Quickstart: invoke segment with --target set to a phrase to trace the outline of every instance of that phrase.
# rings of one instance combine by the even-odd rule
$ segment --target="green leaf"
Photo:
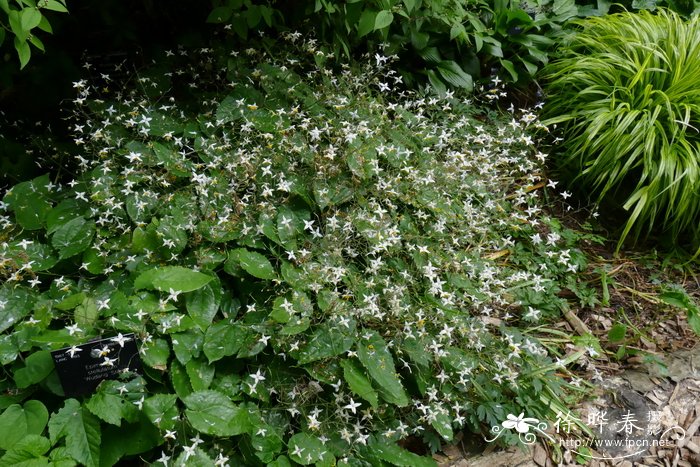
[[[39,25],[41,21],[42,15],[38,9],[30,8],[24,8],[21,12],[21,26],[25,31],[29,31]]]
[[[186,406],[186,416],[193,428],[203,433],[215,436],[234,436],[247,431],[250,427],[239,425],[241,408],[233,404],[231,400],[223,394],[219,392],[211,390],[204,390],[195,392],[182,399]]]
[[[395,466],[406,467],[437,467],[437,462],[429,457],[425,456],[420,456],[400,447],[396,444],[378,441],[373,439],[370,443],[370,447],[373,455]]]
[[[245,338],[248,333],[245,328],[231,323],[227,321],[221,321],[211,326],[207,329],[204,341],[203,350],[210,363],[212,363],[225,357],[233,355],[238,353]]]
[[[372,387],[371,383],[362,370],[353,360],[342,360],[340,363],[343,369],[343,374],[344,378],[352,392],[363,399],[367,401],[375,408],[378,406],[378,394]]]
[[[26,416],[22,407],[16,403],[8,407],[0,416],[0,449],[7,450],[11,448],[16,443],[26,436],[28,429]]]
[[[168,365],[167,365],[170,353],[170,349],[167,340],[160,338],[156,338],[146,345],[141,346],[143,362],[152,368],[162,371],[166,371],[168,369]]]
[[[270,280],[276,278],[276,273],[274,268],[268,259],[262,254],[242,248],[240,248],[233,251],[232,253],[238,256],[239,263],[244,270],[253,276],[262,279]]]
[[[375,18],[375,21],[373,29],[375,30],[379,30],[389,26],[393,21],[393,13],[388,10],[383,10],[378,12]]]
[[[19,36],[16,36],[14,40],[14,46],[18,56],[20,63],[20,69],[23,69],[28,63],[31,57],[31,49],[25,38],[25,40],[21,40]]]
[[[302,465],[309,465],[320,462],[332,456],[328,450],[317,437],[303,432],[297,433],[290,438],[287,444],[288,448],[288,455],[292,461]]]
[[[100,390],[92,396],[84,405],[90,412],[109,424],[120,426],[122,418],[122,405],[124,402],[121,397]]]
[[[182,292],[190,292],[199,289],[211,281],[213,277],[203,273],[179,266],[167,266],[148,270],[139,275],[134,282],[134,286],[136,290],[143,289],[154,289],[168,292],[171,290]]]
[[[229,6],[220,6],[222,7],[217,7],[212,10],[207,18],[206,22],[211,23],[219,23],[219,24],[227,22],[230,18],[234,10]]]
[[[162,435],[157,428],[150,423],[142,413],[137,423],[129,424],[125,424],[120,427],[109,425],[103,426],[100,465],[101,467],[114,465],[124,456],[133,456],[138,454],[145,453],[162,443]],[[127,465],[134,462],[133,459],[124,461],[119,465]]]
[[[201,288],[186,295],[186,307],[189,315],[201,330],[205,330],[212,322],[218,311],[222,295],[221,283],[217,279],[210,283],[205,285]]]
[[[412,13],[416,6],[418,0],[403,0],[403,3],[406,9],[406,12],[411,13]]]
[[[68,11],[64,4],[56,0],[48,0],[40,7],[42,8],[54,11],[62,12],[66,12],[67,13]]]
[[[87,220],[82,217],[78,217],[65,223],[55,231],[52,237],[52,245],[59,253],[59,257],[63,259],[71,257],[86,250],[90,246],[95,230],[95,223],[91,220]]]
[[[437,68],[438,71],[444,80],[453,86],[463,88],[469,91],[473,90],[473,82],[472,77],[468,74],[455,62],[451,60],[444,60],[438,63]]]
[[[358,357],[362,364],[368,371],[373,380],[383,389],[382,396],[386,401],[401,407],[408,405],[409,399],[396,372],[393,358],[382,337],[375,330],[368,333],[369,339],[358,344]]]
[[[80,326],[78,327],[91,329],[95,324],[100,314],[94,299],[87,297],[74,309],[74,321]]]
[[[368,34],[374,30],[375,22],[377,14],[377,11],[368,9],[363,11],[361,15],[358,23],[357,36],[359,38],[363,37]]]
[[[8,451],[0,458],[0,465],[4,466],[23,467],[42,467],[47,465],[46,459],[41,457],[51,448],[50,441],[46,438],[35,434],[31,434],[25,436],[20,440]]]
[[[25,367],[15,371],[14,378],[18,388],[25,388],[42,381],[49,375],[54,368],[54,362],[49,351],[37,351],[29,356],[25,361]]]
[[[680,288],[676,289],[668,290],[660,294],[659,297],[662,301],[668,304],[685,310],[688,323],[692,330],[698,335],[700,335],[700,308],[688,294],[685,290]]]
[[[621,323],[617,323],[612,326],[608,333],[608,340],[611,342],[617,342],[622,341],[625,337],[627,326]]]
[[[144,401],[143,411],[150,421],[156,426],[162,429],[171,429],[175,424],[175,419],[178,414],[177,405],[176,407],[177,397],[175,394],[155,394]]]
[[[6,195],[3,199],[14,212],[17,223],[26,230],[37,230],[42,228],[45,220],[52,207],[51,203],[47,196],[48,193],[46,187],[50,181],[48,175],[44,175],[29,181],[20,183],[14,186]],[[17,46],[17,36],[15,39],[15,46]],[[27,49],[30,47],[25,43]],[[26,60],[30,58],[27,55]]]
[[[207,362],[196,359],[191,359],[185,366],[186,372],[189,377],[192,387],[194,391],[199,391],[208,389],[212,382],[215,372],[215,367],[206,363]]]
[[[54,33],[53,32],[52,28],[48,20],[43,14],[40,22],[38,26],[39,29],[50,34]]]
[[[453,440],[452,418],[446,413],[437,412],[434,418],[431,422],[431,426],[441,435],[443,439],[449,442]]]
[[[309,338],[306,344],[299,353],[297,357],[299,363],[304,364],[323,359],[340,355],[348,351],[353,346],[354,342],[353,338],[344,334],[340,330],[334,329],[331,325],[325,324],[318,327]]]
[[[99,467],[101,434],[99,420],[87,410],[83,409],[78,401],[74,399],[68,399],[63,408],[51,416],[48,425],[50,438],[53,445],[59,440],[64,438],[67,451],[74,459],[87,467]]]
[[[23,287],[14,287],[7,283],[0,287],[0,332],[5,331],[32,311],[34,304],[36,300],[36,296]]]

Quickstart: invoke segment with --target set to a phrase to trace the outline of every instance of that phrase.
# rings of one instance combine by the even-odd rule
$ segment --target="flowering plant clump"
[[[10,430],[9,418],[26,420],[24,438],[0,436],[1,462],[43,458],[68,464],[110,465],[135,454],[148,461],[192,465],[433,465],[433,460],[402,449],[399,442],[409,437],[422,439],[434,449],[462,428],[478,432],[523,411],[542,420],[560,408],[566,382],[554,373],[574,359],[555,359],[527,328],[557,314],[565,302],[557,295],[585,264],[575,236],[543,213],[539,192],[546,182],[538,172],[545,155],[534,150],[530,130],[539,126],[533,112],[512,110],[505,119],[452,92],[440,97],[404,91],[388,57],[377,55],[359,69],[338,65],[312,41],[289,33],[285,45],[262,41],[260,49],[226,53],[211,49],[170,52],[160,68],[139,75],[130,91],[106,93],[109,77],[78,81],[74,125],[78,174],[63,186],[46,175],[15,186],[4,195],[1,220],[0,359],[5,371],[0,430]],[[98,336],[121,342],[131,332],[138,338],[143,373],[102,382],[94,394],[66,400],[48,351],[78,345]],[[497,88],[486,96],[496,99],[502,91]]]

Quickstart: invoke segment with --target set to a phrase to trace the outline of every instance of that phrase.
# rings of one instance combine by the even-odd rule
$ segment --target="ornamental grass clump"
[[[172,50],[157,70],[143,70],[130,88],[117,92],[105,76],[76,82],[74,178],[60,183],[47,175],[14,186],[0,202],[0,277],[0,359],[5,377],[0,383],[6,409],[0,421],[30,410],[43,414],[30,433],[36,446],[1,444],[12,460],[19,455],[104,466],[132,458],[172,465],[436,465],[432,460],[401,448],[409,437],[436,449],[461,429],[482,433],[516,413],[551,420],[564,411],[565,367],[586,351],[562,355],[527,328],[544,324],[564,306],[560,285],[574,280],[584,263],[571,235],[543,214],[540,197],[542,153],[535,153],[529,131],[539,124],[530,111],[496,119],[462,95],[431,96],[401,90],[401,77],[388,66],[392,58],[377,54],[357,69],[338,64],[312,41],[290,33],[285,44],[263,42],[256,50]],[[143,371],[101,383],[93,395],[65,396],[47,351],[59,349],[71,358],[81,344],[99,336],[121,344],[133,333],[138,342]],[[107,347],[95,365],[111,365],[115,357]],[[499,437],[499,441],[518,442],[517,432]]]
[[[580,30],[561,50],[561,57],[547,68],[544,77],[548,99],[544,112],[545,124],[559,124],[561,152],[555,164],[564,179],[598,203],[622,206],[628,213],[617,247],[628,237],[636,242],[654,232],[679,243],[689,240],[695,248],[700,247],[700,21],[697,16],[687,21],[670,11],[661,9],[655,12],[623,13],[580,21]]]

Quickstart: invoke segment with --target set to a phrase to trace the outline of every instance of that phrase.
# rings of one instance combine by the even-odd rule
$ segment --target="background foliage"
[[[548,100],[545,110],[551,124],[561,124],[562,154],[557,163],[563,176],[570,184],[587,193],[598,203],[620,204],[628,213],[619,244],[629,235],[636,240],[655,230],[673,242],[690,241],[694,248],[700,246],[698,223],[700,216],[700,169],[698,157],[698,143],[700,71],[700,24],[696,16],[686,22],[672,11],[662,9],[655,12],[623,13],[579,22],[581,30],[560,48],[562,57],[548,68],[546,77]]]

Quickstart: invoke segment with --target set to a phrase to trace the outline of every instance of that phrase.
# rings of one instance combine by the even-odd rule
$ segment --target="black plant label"
[[[121,333],[116,336],[92,341],[88,343],[56,350],[51,352],[65,395],[70,397],[87,394],[94,392],[101,381],[109,379],[117,379],[120,375],[140,372],[141,366],[136,339],[133,333],[123,335]]]

